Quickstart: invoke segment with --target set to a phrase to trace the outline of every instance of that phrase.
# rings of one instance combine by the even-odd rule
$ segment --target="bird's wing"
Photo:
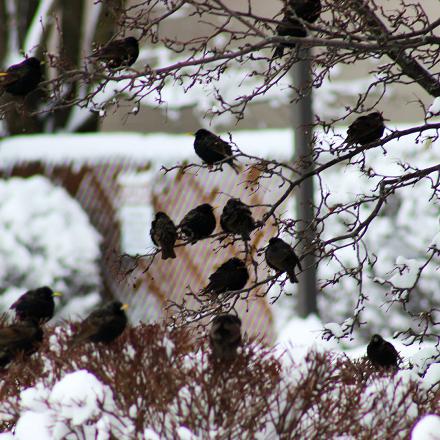
[[[349,137],[354,135],[359,131],[363,131],[365,127],[366,124],[368,124],[368,118],[365,116],[360,116],[350,125],[347,131],[347,133]]]
[[[107,45],[100,48],[95,51],[92,56],[97,58],[106,59],[111,59],[125,56],[126,51],[123,42],[119,41],[113,41]]]
[[[10,326],[0,330],[0,347],[6,346],[20,342],[24,339],[31,338],[35,335],[35,329],[31,327],[19,326]]]
[[[79,342],[87,339],[96,333],[97,329],[104,325],[112,319],[111,315],[105,310],[97,310],[93,312],[81,323],[79,331],[75,336],[74,339],[75,342]]]
[[[26,299],[27,298],[23,295],[17,299],[10,307],[10,309],[15,310],[19,307],[25,303]]]
[[[219,154],[223,156],[231,156],[232,154],[232,149],[229,143],[216,136],[216,139],[210,145],[212,149],[213,150]]]

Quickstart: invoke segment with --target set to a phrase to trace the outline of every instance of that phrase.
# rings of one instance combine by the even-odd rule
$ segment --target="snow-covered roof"
[[[195,158],[193,147],[193,136],[188,134],[174,134],[158,133],[150,134],[128,133],[94,133],[90,134],[70,134],[13,136],[0,141],[0,167],[9,167],[16,163],[38,161],[54,164],[73,163],[91,163],[116,159],[129,159],[136,162],[153,162],[168,163]],[[288,157],[292,154],[293,138],[291,130],[260,130],[256,131],[239,131],[232,133],[232,139],[245,153],[267,157]],[[221,136],[227,141],[228,135]]]

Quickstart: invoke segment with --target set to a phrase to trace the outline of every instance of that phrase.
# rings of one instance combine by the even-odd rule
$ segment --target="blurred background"
[[[169,299],[181,303],[188,288],[194,291],[204,286],[210,273],[229,255],[241,251],[234,248],[213,253],[210,244],[202,243],[178,252],[178,259],[170,263],[155,262],[150,268],[148,259],[135,259],[153,248],[148,232],[154,212],[163,208],[178,222],[188,210],[206,201],[222,207],[228,196],[234,195],[253,205],[272,203],[282,193],[275,181],[254,191],[242,185],[243,176],[237,178],[231,172],[211,173],[201,170],[195,175],[164,174],[160,169],[187,161],[199,163],[193,151],[193,137],[185,133],[205,127],[225,136],[230,132],[235,143],[247,154],[290,162],[295,152],[294,130],[299,128],[295,122],[289,74],[267,93],[251,101],[240,121],[229,114],[213,116],[216,100],[213,90],[219,86],[230,97],[250,91],[255,86],[245,63],[228,70],[218,82],[196,86],[187,90],[171,80],[161,91],[161,103],[154,94],[146,96],[141,103],[134,102],[125,83],[109,82],[100,95],[86,106],[57,109],[33,116],[13,108],[7,110],[0,121],[0,231],[0,303],[2,312],[25,290],[47,284],[64,293],[58,317],[78,317],[87,313],[103,298],[117,297],[129,303],[132,322],[153,320],[167,315],[165,307]],[[4,68],[23,59],[23,54],[38,56],[46,61],[45,80],[56,77],[59,72],[79,68],[97,45],[104,44],[116,35],[123,36],[119,25],[122,9],[136,3],[127,1],[7,0],[0,3],[0,65]],[[397,194],[371,231],[369,245],[379,253],[388,242],[382,273],[371,273],[371,297],[364,318],[375,324],[363,336],[382,330],[389,333],[407,324],[405,314],[397,310],[393,313],[383,306],[385,288],[372,282],[374,276],[385,276],[394,266],[397,256],[416,258],[424,252],[426,242],[432,238],[427,231],[438,229],[438,208],[426,201],[424,188]],[[314,90],[313,112],[321,120],[340,119],[371,83],[370,66],[384,60],[372,59],[334,68],[331,77]],[[286,289],[290,294],[271,306],[271,298],[258,297],[258,290],[249,299],[238,304],[237,309],[249,334],[272,344],[288,319],[295,319],[295,287],[289,284]],[[384,95],[379,106],[392,127],[405,127],[422,120],[432,100],[422,89],[414,85],[396,84],[372,92],[370,99]],[[348,320],[356,304],[355,287],[348,282],[322,290],[319,286],[318,310],[324,322]],[[369,184],[354,173],[337,168],[328,172],[326,179],[336,203],[367,189]],[[172,63],[174,55],[164,47],[145,38],[140,40],[140,55],[133,69]],[[189,39],[204,31],[197,18],[177,14],[160,27],[160,34]],[[264,17],[275,17],[283,3],[252,0],[253,8]],[[421,288],[419,308],[432,299],[429,293],[439,277],[433,270]],[[71,81],[63,92],[68,96],[81,97],[87,93],[86,86]],[[261,248],[277,230],[268,228],[253,237],[253,243]],[[399,145],[399,159],[411,156],[412,138]],[[423,230],[407,221],[415,213],[424,218],[427,226]],[[282,208],[285,217],[295,216],[295,202],[292,198]],[[330,263],[320,268],[319,275],[330,277],[338,269]],[[424,0],[424,7],[438,16],[438,0]],[[335,131],[343,135],[352,118],[339,123]],[[383,0],[379,4],[389,8],[398,2]],[[346,252],[347,263],[356,261],[356,256]],[[432,160],[433,150],[426,147],[424,154]],[[412,233],[418,234],[420,240],[407,242]],[[396,157],[392,154],[386,158],[391,166]],[[320,327],[318,318],[312,318],[313,326]],[[261,273],[269,272],[264,265],[259,265]],[[9,98],[3,94],[0,104]],[[115,91],[121,95],[113,100]]]

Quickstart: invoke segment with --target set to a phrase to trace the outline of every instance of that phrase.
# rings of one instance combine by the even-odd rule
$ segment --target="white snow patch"
[[[412,431],[411,440],[440,440],[440,416],[431,414],[428,415],[426,415],[417,422]]]
[[[423,379],[424,385],[429,388],[433,387],[438,388],[440,387],[440,363],[432,363],[427,370]]]
[[[328,330],[329,331],[337,338],[343,337],[344,333],[340,325],[336,323],[328,323],[324,325],[324,329]]]
[[[58,409],[57,414],[61,417],[65,419],[71,420],[73,425],[80,425],[89,419],[97,416],[100,412],[100,405],[110,408],[113,404],[113,398],[111,390],[105,386],[92,374],[85,370],[80,370],[67,375],[57,383],[53,388],[49,400],[50,404],[55,408]]]
[[[389,281],[394,287],[401,289],[412,288],[415,284],[421,267],[423,263],[414,259],[409,259],[399,256],[396,261],[396,265],[401,266],[398,271],[393,275]]]
[[[428,110],[428,117],[438,115],[440,112],[440,97],[436,97],[431,105]]]

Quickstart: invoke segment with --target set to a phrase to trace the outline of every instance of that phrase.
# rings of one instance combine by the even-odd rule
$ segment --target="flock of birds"
[[[43,325],[53,317],[55,305],[54,297],[62,295],[45,286],[25,292],[10,308],[15,311],[16,322],[0,329],[0,367],[5,367],[20,353],[27,355],[34,353],[43,339]],[[79,324],[77,332],[71,337],[70,348],[82,343],[99,343],[108,344],[122,334],[126,327],[128,320],[125,312],[127,305],[117,301],[113,301],[95,310]],[[230,363],[236,358],[238,347],[242,344],[241,321],[239,317],[232,314],[224,314],[216,315],[212,320],[209,335],[209,340],[214,361]],[[399,356],[394,346],[379,335],[374,335],[367,348],[367,355],[369,359],[375,366],[386,367],[397,367]]]
[[[32,354],[43,340],[43,325],[53,317],[55,308],[54,297],[61,296],[60,292],[55,292],[49,287],[45,286],[36,289],[27,291],[15,302],[9,308],[15,312],[16,323],[0,328],[0,367],[3,367],[13,360],[18,353]],[[77,333],[72,336],[71,347],[86,342],[94,342],[109,343],[119,336],[124,330],[128,321],[125,312],[128,306],[118,301],[113,301],[94,311],[79,324]]]
[[[17,322],[0,329],[0,366],[6,366],[19,352],[32,353],[43,339],[43,324],[52,318],[54,311],[54,296],[58,295],[47,286],[24,293],[10,308],[15,310]],[[210,236],[216,228],[216,219],[211,204],[204,203],[190,210],[177,226],[165,212],[157,212],[151,226],[150,234],[155,245],[160,248],[163,260],[176,258],[174,247],[180,233],[191,244]],[[72,346],[85,342],[100,343],[110,343],[123,332],[127,324],[126,305],[118,301],[113,301],[94,311],[80,323],[78,332],[72,337]],[[242,342],[240,317],[225,312],[214,317],[211,323],[209,338],[214,359],[233,361]],[[41,61],[31,56],[0,73],[0,88],[12,95],[24,96],[36,89],[43,78]],[[308,33],[303,22],[314,23],[321,13],[321,0],[290,0],[284,11],[284,16],[276,31],[279,36],[305,37]],[[200,129],[195,134],[194,148],[196,153],[208,167],[228,165],[239,175],[240,169],[234,158],[231,145],[206,129]],[[209,282],[201,293],[215,295],[243,289],[250,277],[244,260],[234,257],[225,262],[209,276]],[[239,235],[244,242],[250,240],[250,234],[257,228],[250,207],[237,198],[229,198],[220,216],[220,225],[225,233]],[[267,265],[279,274],[286,273],[292,283],[298,282],[295,269],[302,270],[301,263],[292,246],[278,237],[271,237],[265,250],[265,258]],[[91,57],[105,64],[107,68],[114,69],[132,65],[140,54],[137,38],[129,37],[121,40],[115,40],[94,52]],[[379,112],[374,112],[367,115],[358,117],[348,128],[346,141],[347,145],[358,144],[362,146],[380,140],[385,130],[383,115]],[[367,348],[367,356],[374,365],[385,367],[397,367],[399,356],[394,346],[379,335],[374,335]],[[294,48],[296,44],[283,42],[276,46],[273,58],[284,56],[284,48]]]
[[[20,353],[27,355],[34,353],[43,339],[43,325],[53,317],[55,307],[54,298],[62,294],[53,291],[50,287],[45,286],[24,293],[10,308],[15,311],[16,322],[0,329],[0,367],[5,367]],[[79,324],[77,332],[71,337],[70,348],[82,343],[99,343],[108,344],[122,334],[126,327],[128,321],[125,312],[127,305],[117,301],[113,301],[95,310]],[[209,334],[209,340],[214,361],[228,363],[233,362],[237,355],[237,349],[242,344],[241,321],[239,317],[228,313],[224,313],[216,316],[212,319]],[[367,355],[370,361],[376,366],[388,368],[392,367],[396,369],[399,357],[395,347],[379,335],[374,335],[367,347]]]
[[[151,225],[150,234],[153,242],[161,251],[162,259],[177,258],[174,249],[179,234],[191,244],[210,236],[216,228],[216,219],[212,205],[205,203],[192,209],[185,215],[177,226],[165,212],[157,212]],[[213,317],[209,334],[210,344],[214,358],[229,362],[235,358],[238,348],[242,342],[240,318],[234,314],[223,313]],[[199,293],[217,296],[224,293],[238,291],[244,288],[249,278],[249,274],[244,261],[236,257],[231,257],[209,276],[209,283]],[[241,169],[235,162],[231,145],[213,133],[205,129],[200,129],[195,133],[194,148],[196,153],[208,167],[221,166],[226,162],[236,173]],[[250,235],[257,225],[252,215],[251,209],[238,198],[230,198],[223,208],[220,218],[220,226],[225,233],[239,235],[244,242],[250,240]],[[265,249],[265,259],[268,266],[277,272],[277,276],[285,272],[292,283],[298,282],[295,269],[302,270],[300,259],[295,252],[293,247],[279,237],[271,237]],[[375,112],[359,117],[350,125],[345,143],[365,145],[380,140],[385,130],[381,113]],[[367,349],[367,356],[373,365],[386,368],[397,367],[399,358],[397,351],[392,344],[377,334],[372,337]]]

